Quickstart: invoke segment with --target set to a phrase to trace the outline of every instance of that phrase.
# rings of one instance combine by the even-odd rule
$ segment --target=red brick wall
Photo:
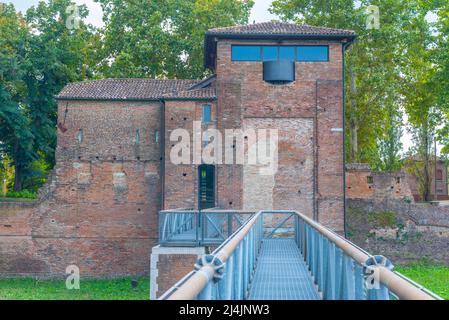
[[[239,128],[258,119],[277,119],[280,125],[290,122],[294,123],[308,120],[313,122],[312,151],[305,152],[306,148],[300,152],[288,150],[295,144],[296,137],[279,145],[279,154],[287,157],[291,153],[295,154],[281,168],[272,194],[267,192],[266,197],[274,197],[273,208],[278,209],[299,209],[312,216],[314,211],[319,221],[339,231],[343,230],[344,191],[343,186],[343,132],[340,130],[343,126],[342,87],[342,44],[335,42],[313,41],[286,41],[282,44],[325,44],[330,46],[330,62],[296,62],[296,81],[285,85],[273,85],[263,81],[263,66],[261,62],[231,62],[231,44],[255,44],[251,41],[223,40],[217,43],[217,68],[218,108],[220,116],[218,123],[219,128]],[[218,179],[224,181],[217,186],[220,207],[245,208],[242,189],[244,177],[241,166],[233,167],[225,166],[219,168]],[[315,181],[310,174],[303,181],[291,179],[287,172],[300,170],[301,162],[305,168],[311,162],[316,177]],[[312,189],[312,205],[304,206],[309,196]],[[257,41],[257,44],[279,44],[273,41]],[[279,197],[288,198],[289,208]],[[284,190],[281,197],[278,191]],[[301,189],[306,191],[298,194]]]
[[[348,165],[348,169],[346,174],[347,178],[347,199],[361,199],[380,200],[384,199],[399,200],[409,199],[413,200],[412,190],[409,185],[410,175],[403,172],[393,172],[389,173],[385,172],[371,172],[367,165],[354,164]],[[367,180],[370,176],[371,182]]]
[[[160,167],[160,149],[155,137],[156,131],[160,131],[160,103],[142,102],[91,102],[71,101],[59,103],[58,118],[60,123],[65,121],[66,132],[58,131],[58,146],[56,154],[55,185],[47,200],[43,201],[30,211],[11,213],[15,221],[15,232],[21,236],[23,232],[27,237],[7,237],[9,228],[0,228],[0,254],[7,263],[0,264],[0,274],[36,274],[44,276],[63,276],[68,265],[75,264],[80,268],[81,277],[136,275],[148,273],[151,247],[158,242],[158,212],[161,198]],[[77,139],[78,130],[83,128],[84,140],[80,144]],[[136,143],[136,129],[140,129],[140,142]],[[2,221],[9,221],[1,210]],[[65,118],[66,105],[68,111]]]

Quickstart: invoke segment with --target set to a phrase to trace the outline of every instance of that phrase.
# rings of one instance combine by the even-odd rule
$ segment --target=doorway
[[[199,183],[198,188],[198,206],[200,210],[211,208],[215,207],[215,165],[207,165],[203,164],[198,167],[198,179]]]

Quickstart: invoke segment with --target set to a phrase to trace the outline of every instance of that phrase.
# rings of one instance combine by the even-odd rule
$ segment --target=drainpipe
[[[348,43],[343,43],[342,48],[342,53],[343,67],[342,71],[343,95],[342,99],[343,101],[343,187],[344,213],[343,211],[344,217],[344,237],[347,238],[347,228],[346,213],[347,209],[346,192],[346,160],[345,162],[346,156],[346,147],[345,143],[346,139],[346,118],[345,120],[346,114],[346,94],[345,85],[346,69],[345,71],[346,65],[346,60],[345,53],[347,49],[353,42],[346,42]]]

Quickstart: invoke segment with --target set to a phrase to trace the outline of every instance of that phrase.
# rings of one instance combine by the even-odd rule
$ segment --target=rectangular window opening
[[[275,46],[263,46],[262,49],[263,61],[275,61],[279,59],[279,47]]]
[[[232,61],[271,61],[282,60],[306,62],[325,62],[329,61],[329,47],[326,45],[313,45],[291,46],[279,46],[273,45],[273,46],[239,45],[233,45],[231,50],[232,52]]]
[[[260,61],[261,59],[261,47],[259,46],[232,46],[232,61]]]
[[[297,60],[301,62],[312,62],[329,61],[329,51],[328,46],[301,46],[297,48]]]
[[[202,119],[203,123],[210,123],[211,121],[211,105],[203,105],[202,108]]]

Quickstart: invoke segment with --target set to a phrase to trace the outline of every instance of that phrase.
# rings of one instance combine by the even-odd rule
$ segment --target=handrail
[[[163,210],[159,212],[160,216],[159,223],[159,241],[162,246],[178,245],[183,246],[218,245],[224,241],[247,220],[255,213],[254,211],[242,210],[220,210],[215,208],[205,209],[206,210],[186,209]]]
[[[201,292],[212,279],[215,273],[215,268],[210,264],[206,264],[193,274],[189,274],[190,276],[173,294],[168,297],[169,300],[192,300],[201,293]],[[222,263],[225,263],[229,257],[248,233],[262,213],[260,211],[230,237],[211,254]]]
[[[406,278],[400,276],[396,273],[383,266],[376,266],[379,268],[380,276],[379,280],[392,292],[401,299],[406,300],[432,300],[438,297],[433,296],[406,280]],[[329,240],[345,252],[349,256],[362,265],[368,260],[371,256],[346,239],[308,217],[296,211],[294,212]],[[286,211],[287,214],[290,211]]]
[[[174,287],[174,291],[168,291],[160,299],[179,300],[177,299],[188,300],[195,299],[213,280],[216,273],[216,265],[213,263],[218,261],[223,265],[239,246],[262,215],[267,213],[278,214],[293,214],[315,230],[326,239],[331,242],[347,256],[363,267],[368,260],[374,257],[346,239],[324,226],[305,215],[297,211],[287,210],[265,210],[260,211],[251,218],[215,250],[211,255],[213,260],[203,265],[196,270],[190,273],[185,277]],[[376,265],[372,267],[379,271],[379,281],[392,293],[400,299],[407,300],[432,300],[441,298],[398,273],[393,271],[382,265]]]

